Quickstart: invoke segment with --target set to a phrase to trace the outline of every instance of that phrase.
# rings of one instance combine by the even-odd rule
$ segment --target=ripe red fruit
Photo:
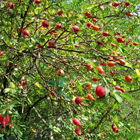
[[[79,27],[76,25],[75,25],[72,27],[75,33],[78,33],[79,31]]]
[[[24,29],[23,34],[29,36],[30,33],[29,30],[25,30]]]
[[[27,85],[27,80],[24,78],[23,77],[20,81],[20,85],[23,87]]]
[[[76,134],[80,136],[81,134],[81,130],[78,128],[76,128],[75,131]]]
[[[111,43],[111,46],[113,47],[117,46],[113,43]]]
[[[62,25],[58,23],[57,22],[56,27],[57,29],[61,29],[62,27]]]
[[[106,93],[105,89],[103,87],[99,85],[96,87],[96,89],[95,94],[100,97],[102,98],[105,97]]]
[[[41,48],[43,46],[40,44],[39,43],[38,48]]]
[[[122,88],[120,88],[121,92],[127,92]]]
[[[82,101],[83,101],[81,97],[76,97],[75,102],[75,103],[79,105]]]
[[[108,32],[104,31],[103,34],[103,36],[108,36],[110,34]]]
[[[133,14],[131,13],[126,13],[126,16],[130,17],[128,16],[133,16]]]
[[[100,41],[97,41],[98,46],[99,45],[100,45],[104,44]]]
[[[75,118],[74,117],[73,122],[74,124],[78,126],[81,126],[81,123],[79,119]]]
[[[12,126],[12,124],[9,124],[10,129]]]
[[[75,45],[75,48],[79,48],[79,46]]]
[[[126,76],[125,77],[126,82],[131,82],[132,81],[132,77],[128,75]]]
[[[16,6],[11,2],[10,2],[6,5],[11,9],[12,9]]]
[[[110,72],[112,76],[114,76],[114,72],[112,71]]]
[[[125,65],[125,60],[124,59],[120,59],[120,64]]]
[[[98,67],[97,65],[96,67],[98,71],[98,73],[103,73],[103,70],[101,66]]]
[[[58,14],[60,17],[62,15],[63,11],[59,11]]]
[[[121,113],[121,110],[117,109],[119,110],[117,111]]]
[[[103,62],[99,63],[103,66],[107,65]]]
[[[114,2],[112,5],[114,7],[120,6],[119,5],[119,3],[115,1]]]
[[[99,31],[100,29],[100,27],[98,26],[94,26],[92,27],[95,31]]]
[[[117,39],[117,42],[122,43],[125,41],[121,38],[119,36]]]
[[[88,138],[85,138],[85,140],[88,140]]]
[[[89,16],[90,14],[91,13],[87,12],[86,11],[85,16]]]
[[[35,3],[38,4],[40,3],[40,0],[36,0]]]
[[[116,35],[120,35],[121,34],[117,31],[116,30]]]
[[[105,134],[104,132],[104,136],[107,136],[106,132]]]
[[[116,91],[117,90],[120,90],[120,86],[115,86]]]
[[[92,15],[88,15],[88,18],[92,18]]]
[[[55,36],[58,34],[54,33],[54,37]]]
[[[7,117],[3,117],[1,113],[0,115],[0,120],[1,124],[5,125],[4,126],[9,122],[10,118],[8,114],[7,113]]]
[[[97,19],[95,18],[93,18],[93,22],[97,22]]]
[[[130,4],[127,0],[125,3],[126,6],[129,6]]]
[[[91,90],[92,86],[89,84],[85,86],[87,87],[87,88]]]
[[[48,27],[49,26],[49,22],[45,20],[43,21],[42,22],[42,26],[44,27]]]
[[[64,59],[61,60],[64,62],[66,62],[66,60]]]
[[[23,28],[22,30],[20,27],[19,32],[23,32]]]
[[[54,46],[54,43],[50,41],[49,43],[48,41],[49,46]]]
[[[116,62],[112,61],[109,61],[108,64],[109,67],[112,67],[116,65]]]
[[[3,54],[3,51],[0,50],[0,56],[4,55]]]
[[[118,132],[116,125],[113,125],[112,123],[112,128],[114,132]]]
[[[89,21],[87,24],[87,27],[90,27],[91,23]]]
[[[55,96],[55,93],[52,91],[50,92],[52,96]]]
[[[97,81],[99,81],[99,79],[95,78],[91,79],[96,82]]]
[[[139,44],[136,42],[134,42],[133,45],[136,46]]]
[[[92,66],[89,64],[87,64],[87,69],[90,70],[92,69]]]
[[[93,96],[92,95],[88,93],[87,95],[88,99],[93,100],[95,100]]]

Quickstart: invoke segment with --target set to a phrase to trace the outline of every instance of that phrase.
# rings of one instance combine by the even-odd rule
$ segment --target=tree
[[[1,10],[0,23],[1,27],[0,44],[0,82],[0,89],[1,93],[0,100],[1,106],[0,110],[1,116],[0,120],[1,124],[1,139],[38,139],[42,140],[47,139],[79,139],[83,140],[87,138],[88,140],[97,139],[137,139],[140,137],[139,130],[140,125],[139,116],[139,100],[140,66],[139,35],[140,31],[139,26],[139,0],[121,1],[112,1],[100,0],[96,1],[90,0],[70,0],[65,1],[57,0],[36,0],[20,1],[13,0],[12,2],[4,1],[0,2]],[[7,120],[7,115],[11,118]]]

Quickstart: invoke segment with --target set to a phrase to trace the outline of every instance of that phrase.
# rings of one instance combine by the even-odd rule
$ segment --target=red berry
[[[78,126],[81,126],[81,123],[79,119],[75,118],[74,117],[73,122],[74,124]]]
[[[7,6],[11,9],[12,9],[16,6],[11,2],[9,2]]]
[[[50,41],[49,43],[48,41],[49,46],[54,46],[54,43]]]
[[[122,88],[120,88],[121,92],[127,92]]]
[[[115,86],[116,91],[117,90],[120,90],[120,86]]]
[[[125,38],[125,36],[122,36],[122,38]]]
[[[98,46],[99,45],[100,45],[104,44],[100,41],[97,41]]]
[[[118,131],[116,125],[113,125],[112,123],[112,128],[114,132],[117,132]]]
[[[66,62],[66,60],[64,59],[61,60],[64,62]]]
[[[56,27],[57,29],[61,29],[62,27],[62,25],[58,23],[57,22]]]
[[[87,12],[86,11],[85,16],[89,16],[90,14],[91,13]]]
[[[22,30],[20,27],[19,32],[23,32],[23,28]]]
[[[75,25],[72,27],[75,33],[78,33],[79,29],[80,28],[76,25]]]
[[[87,24],[87,27],[90,27],[91,23],[89,21]]]
[[[10,129],[12,126],[12,124],[9,124]]]
[[[52,96],[55,96],[55,93],[52,91],[50,92]]]
[[[112,76],[114,76],[114,72],[112,71],[110,72]]]
[[[133,45],[136,46],[139,44],[136,42],[134,42]]]
[[[119,3],[115,1],[114,2],[112,5],[114,7],[120,6],[119,5]]]
[[[105,97],[106,93],[105,89],[103,87],[99,85],[96,87],[96,89],[95,94],[100,97],[102,98]]]
[[[36,2],[34,3],[39,4],[40,2],[40,0],[36,0]]]
[[[82,98],[80,97],[76,97],[75,102],[76,104],[80,104],[82,102]]]
[[[43,46],[40,44],[39,43],[38,48],[41,48]]]
[[[97,19],[95,18],[93,18],[93,22],[97,22]]]
[[[111,43],[111,46],[113,47],[117,46],[113,43]]]
[[[126,76],[125,77],[126,82],[131,82],[132,81],[132,77],[128,75]]]
[[[104,132],[104,136],[107,136],[106,132],[105,134]]]
[[[23,34],[29,36],[30,33],[29,30],[25,30],[24,29]]]
[[[92,15],[88,15],[88,18],[92,18]]]
[[[117,111],[121,113],[121,110],[117,109],[119,110]]]
[[[88,140],[88,138],[85,138],[85,140]]]
[[[75,48],[79,48],[79,46],[75,45]]]
[[[80,136],[81,134],[81,130],[78,128],[76,128],[75,131],[76,134]]]
[[[62,15],[63,11],[59,11],[58,14],[60,17]]]
[[[95,78],[91,79],[96,82],[97,81],[99,81],[99,79]]]
[[[116,65],[116,62],[112,61],[109,61],[108,64],[109,67],[112,67]]]
[[[133,16],[133,14],[131,13],[126,13],[126,16],[130,17],[128,16]]]
[[[3,54],[3,51],[0,50],[0,56],[4,55]]]
[[[125,3],[126,6],[129,6],[130,4],[127,0]]]
[[[120,34],[117,30],[116,33],[117,35],[121,35]]]
[[[125,60],[124,59],[120,59],[120,63],[121,65],[125,65]]]
[[[107,65],[103,62],[99,63],[103,66]]]
[[[104,31],[103,34],[103,36],[108,36],[110,34],[108,32]]]
[[[87,69],[90,70],[92,69],[92,66],[89,64],[87,64]]]
[[[42,26],[44,27],[48,27],[49,26],[49,22],[45,20],[43,21],[42,22]]]
[[[117,42],[122,43],[125,41],[121,38],[119,36],[117,39]]]
[[[101,66],[98,67],[97,65],[96,67],[98,71],[98,73],[103,73],[104,72]]]

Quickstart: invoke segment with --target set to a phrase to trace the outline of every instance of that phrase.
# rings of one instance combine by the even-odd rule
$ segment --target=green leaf
[[[10,88],[6,88],[2,91],[5,93],[9,92],[10,90]]]
[[[129,100],[132,101],[131,95],[130,97],[128,94],[124,93],[120,95],[123,97],[124,97]]]
[[[62,78],[59,80],[59,84],[58,87],[63,87],[68,83],[66,83],[64,78]]]
[[[0,40],[5,38],[4,37],[4,36],[0,35]]]
[[[48,82],[48,85],[53,86],[57,86],[57,83],[54,81],[52,80]]]
[[[90,84],[92,82],[85,82],[81,83],[81,86],[84,86]]]
[[[120,103],[124,100],[117,94],[114,94],[115,97],[118,102]]]

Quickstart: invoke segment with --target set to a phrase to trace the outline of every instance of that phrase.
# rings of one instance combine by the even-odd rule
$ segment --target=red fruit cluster
[[[99,85],[96,87],[96,89],[95,94],[100,97],[102,98],[105,97],[106,93],[105,89],[103,87]]]
[[[1,113],[0,115],[0,120],[1,124],[5,125],[4,126],[9,122],[10,118],[8,114],[7,113],[7,117],[3,117]]]
[[[86,16],[89,18],[92,18],[91,14],[88,12],[86,12],[85,15]]]

